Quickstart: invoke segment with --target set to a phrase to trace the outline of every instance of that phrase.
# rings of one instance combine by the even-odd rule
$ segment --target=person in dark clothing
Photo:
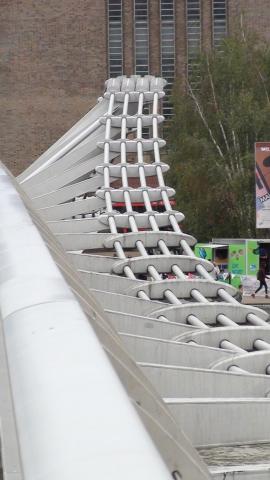
[[[243,286],[241,283],[238,288],[237,296],[235,297],[240,304],[242,302],[243,294]]]
[[[231,286],[232,279],[231,272],[228,272],[228,273],[225,279],[226,283],[230,284]]]
[[[267,284],[265,278],[270,279],[265,273],[265,271],[261,266],[257,273],[257,280],[259,280],[260,284],[256,291],[252,295],[253,299],[254,298],[256,293],[264,287],[265,289],[265,298],[268,298],[268,289]]]

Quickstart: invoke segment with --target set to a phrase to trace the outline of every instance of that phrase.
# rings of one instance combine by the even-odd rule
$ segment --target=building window
[[[172,92],[172,88],[175,76],[175,23],[174,0],[160,0],[160,33],[161,37],[160,41],[161,51],[161,76],[167,80],[167,85],[165,89],[167,96],[163,103],[163,114],[168,117],[172,115],[172,107],[168,100]]]
[[[187,70],[188,78],[191,79],[193,84],[196,84],[197,59],[201,49],[201,0],[186,0],[186,20],[187,42]]]
[[[149,28],[148,5],[148,0],[134,0],[134,22],[135,44],[135,73],[139,75],[145,75],[149,73]]]
[[[227,0],[212,0],[212,24],[213,48],[220,48],[222,41],[227,34]]]
[[[122,37],[122,0],[107,0],[108,14],[108,59],[109,77],[115,77],[123,74],[123,60]]]

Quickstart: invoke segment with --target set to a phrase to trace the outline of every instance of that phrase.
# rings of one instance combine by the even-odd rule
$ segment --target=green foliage
[[[256,236],[255,224],[254,145],[255,141],[270,141],[270,50],[256,38],[226,38],[221,49],[200,55],[194,74],[199,75],[199,83],[191,78],[184,87],[176,83],[172,99],[175,115],[168,129],[169,143],[169,162],[171,167],[168,182],[176,188],[178,209],[183,210],[186,216],[185,229],[191,232],[202,242],[215,237],[247,237]]]

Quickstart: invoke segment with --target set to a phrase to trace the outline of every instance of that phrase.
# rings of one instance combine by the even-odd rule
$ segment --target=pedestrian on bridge
[[[265,298],[268,298],[268,289],[266,281],[266,277],[268,279],[270,279],[270,277],[267,276],[263,267],[260,267],[260,268],[257,273],[257,280],[259,280],[260,284],[256,291],[251,295],[254,299],[256,293],[264,287],[265,289]]]

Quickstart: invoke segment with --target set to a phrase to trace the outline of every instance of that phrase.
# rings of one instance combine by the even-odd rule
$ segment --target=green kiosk
[[[237,288],[242,282],[241,276],[256,276],[258,270],[260,266],[264,267],[267,274],[270,274],[270,239],[213,239],[211,243],[198,243],[195,247],[195,253],[198,257],[207,259],[217,264],[221,271],[227,272],[231,274],[231,283]]]

